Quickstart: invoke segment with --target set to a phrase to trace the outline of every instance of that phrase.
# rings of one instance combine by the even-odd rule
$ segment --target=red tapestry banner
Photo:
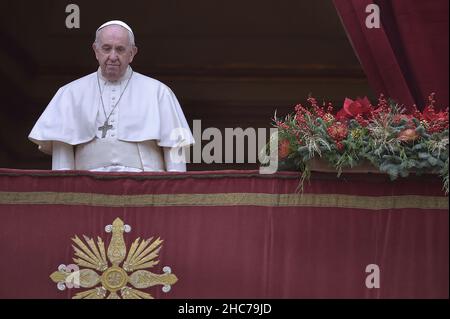
[[[335,174],[317,173],[306,183],[303,195],[296,192],[299,181],[299,172],[281,172],[271,175],[262,175],[255,171],[219,171],[176,173],[101,173],[74,171],[31,171],[0,169],[0,298],[70,298],[74,297],[167,298],[448,298],[449,236],[448,199],[443,193],[441,180],[435,176],[418,176],[392,181],[382,174],[344,174],[338,179]],[[76,280],[67,276],[74,269],[79,270]]]

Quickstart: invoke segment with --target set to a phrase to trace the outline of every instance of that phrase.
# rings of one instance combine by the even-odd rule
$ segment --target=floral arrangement
[[[278,118],[275,113],[273,126],[278,128],[278,154],[280,166],[284,168],[294,168],[302,171],[301,188],[303,191],[303,183],[310,175],[310,164],[312,159],[319,157],[335,168],[339,176],[344,168],[351,168],[369,162],[380,171],[388,174],[392,180],[408,176],[412,171],[416,174],[429,173],[439,174],[443,179],[443,188],[448,195],[449,187],[448,171],[449,161],[449,111],[435,111],[435,97],[434,93],[429,96],[428,103],[421,113],[415,105],[407,109],[381,95],[376,106],[372,105],[367,97],[354,100],[346,98],[342,107],[336,114],[331,103],[318,104],[317,99],[308,97],[309,106],[297,105],[294,112],[283,118]]]

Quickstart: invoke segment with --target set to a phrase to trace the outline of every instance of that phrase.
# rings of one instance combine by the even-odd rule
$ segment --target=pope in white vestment
[[[138,49],[134,46],[134,36],[129,26],[122,22],[115,20],[104,24],[97,30],[96,41],[93,46],[100,66],[97,71],[74,81],[60,88],[32,129],[29,139],[39,145],[39,150],[52,155],[52,169],[57,170],[125,171],[187,171],[182,149],[195,142],[181,108],[174,93],[163,83],[134,71],[129,65]],[[133,51],[127,51],[129,43]]]

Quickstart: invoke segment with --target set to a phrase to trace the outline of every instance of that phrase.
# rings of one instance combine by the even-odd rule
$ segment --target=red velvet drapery
[[[71,237],[86,235],[91,238],[101,237],[107,245],[112,235],[105,232],[105,227],[118,217],[131,226],[133,231],[124,235],[127,248],[137,238],[161,237],[164,241],[159,257],[160,263],[151,270],[161,274],[163,266],[169,265],[179,280],[168,294],[161,293],[161,287],[151,287],[148,292],[158,298],[448,298],[448,263],[449,259],[448,203],[439,178],[427,176],[389,181],[386,176],[374,174],[343,175],[339,180],[333,174],[315,174],[302,197],[295,192],[298,182],[298,172],[282,172],[272,175],[259,175],[257,171],[226,171],[162,174],[148,173],[136,174],[0,170],[0,298],[67,298],[85,289],[59,291],[48,276],[61,264],[71,265],[74,254]],[[374,263],[380,267],[380,288],[366,288],[366,266]]]
[[[427,101],[427,97],[432,91],[436,93],[438,107],[447,108],[449,99],[448,90],[449,80],[448,73],[449,47],[448,43],[449,39],[448,29],[449,0],[443,0],[338,0],[333,0],[349,38],[367,76],[370,84],[377,94],[382,93],[407,106],[415,104],[421,109]],[[379,5],[381,22],[380,28],[367,28],[365,23],[367,15],[366,6],[373,3]]]

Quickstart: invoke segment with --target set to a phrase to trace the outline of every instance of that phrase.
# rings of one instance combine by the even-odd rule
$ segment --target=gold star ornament
[[[127,255],[127,249],[122,233],[131,231],[131,227],[124,224],[120,218],[116,218],[112,224],[105,227],[106,232],[112,232],[112,237],[106,252],[103,240],[97,236],[97,243],[92,239],[83,235],[84,242],[77,235],[72,239],[74,243],[73,247],[75,252],[74,264],[67,266],[63,264],[58,267],[58,271],[53,272],[50,277],[57,285],[59,291],[68,288],[91,288],[78,293],[72,298],[77,299],[152,299],[151,294],[139,290],[162,284],[162,292],[169,292],[172,285],[176,283],[178,279],[167,266],[163,268],[163,274],[156,274],[147,270],[160,262],[156,259],[161,248],[162,241],[159,237],[154,240],[150,239],[144,240],[137,238],[132,244]]]

